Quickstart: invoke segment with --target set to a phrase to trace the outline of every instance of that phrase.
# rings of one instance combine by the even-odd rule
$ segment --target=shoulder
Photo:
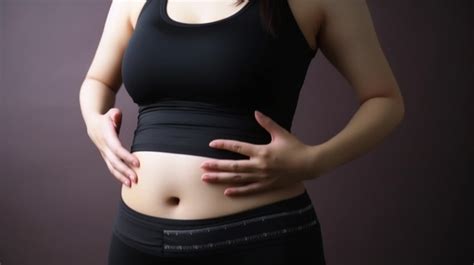
[[[133,22],[137,16],[141,8],[148,1],[152,1],[150,0],[112,0],[110,7],[109,13],[113,16],[120,17],[121,20],[126,20],[130,27],[133,28],[134,26],[134,22]]]

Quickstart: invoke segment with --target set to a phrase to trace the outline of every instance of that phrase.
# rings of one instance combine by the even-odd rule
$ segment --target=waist
[[[172,99],[140,106],[137,123],[130,151],[155,151],[187,154],[226,159],[248,159],[248,156],[227,150],[209,147],[209,142],[215,139],[228,139],[242,141],[254,144],[265,144],[270,142],[271,136],[255,119],[252,107],[234,106],[225,106],[215,103],[185,100],[176,100]]]
[[[178,255],[205,253],[209,250],[214,253],[220,250],[234,251],[236,247],[245,246],[250,243],[268,239],[274,240],[289,235],[308,232],[310,227],[314,228],[319,226],[319,221],[308,193],[304,190],[299,193],[291,196],[241,211],[209,218],[187,219],[173,219],[148,215],[138,211],[128,205],[126,201],[120,199],[117,218],[114,223],[114,234],[130,244],[150,254],[171,256]]]
[[[135,156],[140,160],[140,167],[132,167],[138,177],[138,182],[132,184],[132,188],[122,185],[121,196],[134,208],[150,215],[159,216],[167,216],[171,218],[205,218],[240,211],[293,195],[301,193],[305,188],[302,182],[300,182],[277,189],[273,189],[244,196],[224,196],[224,189],[239,185],[235,183],[210,183],[202,180],[201,176],[205,171],[199,167],[206,158],[176,154],[170,154],[159,152],[134,152]]]

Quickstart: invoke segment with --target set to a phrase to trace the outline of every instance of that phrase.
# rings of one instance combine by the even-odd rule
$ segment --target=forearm
[[[116,93],[110,88],[97,80],[91,79],[86,78],[83,83],[80,89],[79,95],[80,107],[83,118],[88,132],[93,123],[96,119],[97,115],[101,115],[107,112],[110,108],[114,107],[115,103]]]
[[[374,97],[361,104],[359,108],[345,127],[337,134],[327,141],[314,146],[310,146],[310,154],[313,159],[314,171],[316,177],[327,172],[356,158],[369,151],[376,145],[382,141],[402,120],[404,115],[404,109],[400,100],[389,97]]]

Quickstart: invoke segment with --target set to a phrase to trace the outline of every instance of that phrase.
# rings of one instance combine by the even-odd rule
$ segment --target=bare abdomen
[[[126,204],[137,211],[148,215],[166,218],[179,219],[195,219],[210,218],[230,214],[295,196],[301,194],[305,188],[302,182],[298,182],[294,185],[281,189],[267,191],[250,195],[230,196],[224,195],[224,191],[227,187],[236,186],[231,184],[224,184],[208,183],[201,180],[201,176],[205,171],[199,167],[203,161],[213,159],[208,157],[184,154],[150,151],[136,151],[132,153],[139,158],[140,168],[133,168],[138,175],[138,183],[133,183],[130,188],[122,184],[121,195]]]

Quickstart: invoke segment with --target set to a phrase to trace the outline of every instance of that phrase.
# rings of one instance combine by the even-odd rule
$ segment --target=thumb
[[[115,108],[111,108],[109,111],[109,116],[116,127],[120,127],[121,122],[122,118],[122,114],[120,110],[121,109]]]
[[[257,110],[255,110],[255,115],[256,119],[260,125],[270,133],[273,142],[278,136],[280,136],[283,130],[283,128],[269,117],[261,112]]]

